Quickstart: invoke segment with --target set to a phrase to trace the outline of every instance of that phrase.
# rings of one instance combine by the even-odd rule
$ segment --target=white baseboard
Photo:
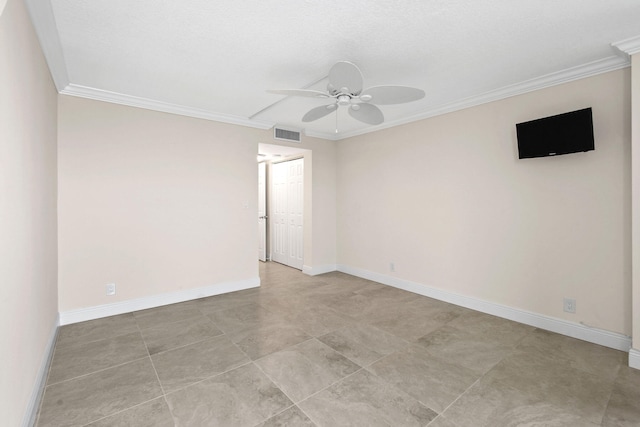
[[[499,304],[458,294],[410,281],[362,269],[338,264],[336,270],[349,274],[415,293],[460,306],[550,331],[622,351],[628,352],[631,347],[631,338],[621,334],[590,327],[584,325]],[[635,359],[640,367],[640,352]]]
[[[335,264],[331,264],[327,265],[324,265],[312,267],[304,265],[301,271],[305,274],[312,276],[323,274],[337,270],[337,265]]]
[[[220,283],[215,285],[156,295],[109,304],[67,311],[60,313],[60,325],[65,325],[121,314],[197,299],[242,290],[258,287],[260,286],[260,280],[258,276],[247,280]]]
[[[41,400],[43,396],[50,365],[52,360],[60,322],[60,316],[57,315],[41,362],[31,394],[25,413],[22,424],[23,427],[30,427],[35,425]]]
[[[632,348],[629,352],[629,364],[628,362],[629,367],[640,370],[640,350],[638,349]]]

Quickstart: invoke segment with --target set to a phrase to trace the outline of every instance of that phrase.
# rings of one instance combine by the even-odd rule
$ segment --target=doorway
[[[275,144],[258,143],[258,156],[258,258],[262,261],[274,261],[303,271],[306,269],[305,254],[309,257],[311,250],[311,150]]]
[[[272,182],[271,186],[272,192],[271,228],[273,232],[272,246],[272,260],[292,267],[301,270],[303,266],[303,238],[304,190],[304,158],[272,163]]]
[[[259,228],[258,245],[258,259],[264,263],[267,259],[267,222],[268,216],[267,216],[266,193],[267,195],[266,188],[267,183],[266,178],[266,163],[260,162],[258,165],[258,224]]]

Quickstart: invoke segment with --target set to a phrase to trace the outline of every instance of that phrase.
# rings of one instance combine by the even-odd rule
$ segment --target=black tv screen
[[[592,115],[592,108],[588,108],[580,110],[516,124],[519,159],[552,156],[594,150],[594,139]]]

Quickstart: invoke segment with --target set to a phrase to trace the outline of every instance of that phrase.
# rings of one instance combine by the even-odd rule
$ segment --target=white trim
[[[174,104],[156,100],[128,95],[84,86],[73,84],[69,84],[60,91],[61,94],[96,100],[162,112],[208,120],[238,125],[266,130],[273,127],[275,123],[250,119],[243,117],[217,113],[206,110]]]
[[[331,272],[338,270],[336,264],[329,264],[327,265],[315,266],[315,267],[303,265],[302,272],[310,276],[314,276]]]
[[[258,287],[260,286],[260,280],[258,276],[254,278],[240,281],[220,283],[215,285],[162,294],[135,299],[114,303],[67,311],[60,313],[60,324],[65,325],[141,310],[217,295],[242,290]]]
[[[181,115],[262,129],[271,129],[277,123],[255,120],[249,118],[215,113],[210,111],[194,108],[77,85],[70,83],[67,69],[55,19],[50,2],[44,2],[37,0],[25,0],[56,87],[60,93],[70,95]],[[306,136],[330,140],[339,140],[405,124],[529,92],[630,66],[628,56],[640,52],[640,35],[610,44],[614,49],[625,54],[621,56],[614,56],[553,73],[475,96],[427,109],[416,115],[385,123],[381,125],[339,134],[304,130]]]
[[[631,338],[621,334],[590,327],[583,324],[576,323],[507,306],[450,292],[418,283],[362,269],[338,264],[337,269],[342,272],[422,295],[453,304],[518,322],[564,335],[612,348],[623,351],[629,351],[631,344]]]
[[[630,60],[616,55],[611,57],[552,73],[539,77],[460,100],[428,109],[416,115],[392,121],[376,126],[350,132],[340,133],[337,138],[339,140],[373,132],[437,116],[523,94],[565,83],[620,69],[630,67]]]
[[[341,134],[332,133],[326,132],[322,132],[310,130],[305,129],[304,132],[305,136],[322,139],[328,140],[335,141],[342,139]]]
[[[51,2],[47,1],[33,0],[25,0],[26,5],[37,35],[41,47],[57,90],[60,91],[68,85],[70,81],[68,75],[66,64],[61,43],[59,37],[54,15],[52,9]]]
[[[52,360],[60,322],[60,317],[58,313],[55,319],[53,327],[40,365],[27,407],[24,416],[22,424],[23,427],[29,427],[35,425],[41,400],[43,396],[50,365]]]
[[[632,55],[640,53],[640,36],[636,36],[631,38],[630,38],[616,42],[611,44],[611,46],[626,55]]]
[[[640,350],[633,348],[629,351],[629,361],[628,363],[629,367],[640,370]]]

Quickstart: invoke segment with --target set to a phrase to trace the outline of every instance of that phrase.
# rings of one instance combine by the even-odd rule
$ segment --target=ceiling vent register
[[[279,140],[301,143],[301,132],[297,131],[291,130],[275,127],[274,130],[274,139]]]

